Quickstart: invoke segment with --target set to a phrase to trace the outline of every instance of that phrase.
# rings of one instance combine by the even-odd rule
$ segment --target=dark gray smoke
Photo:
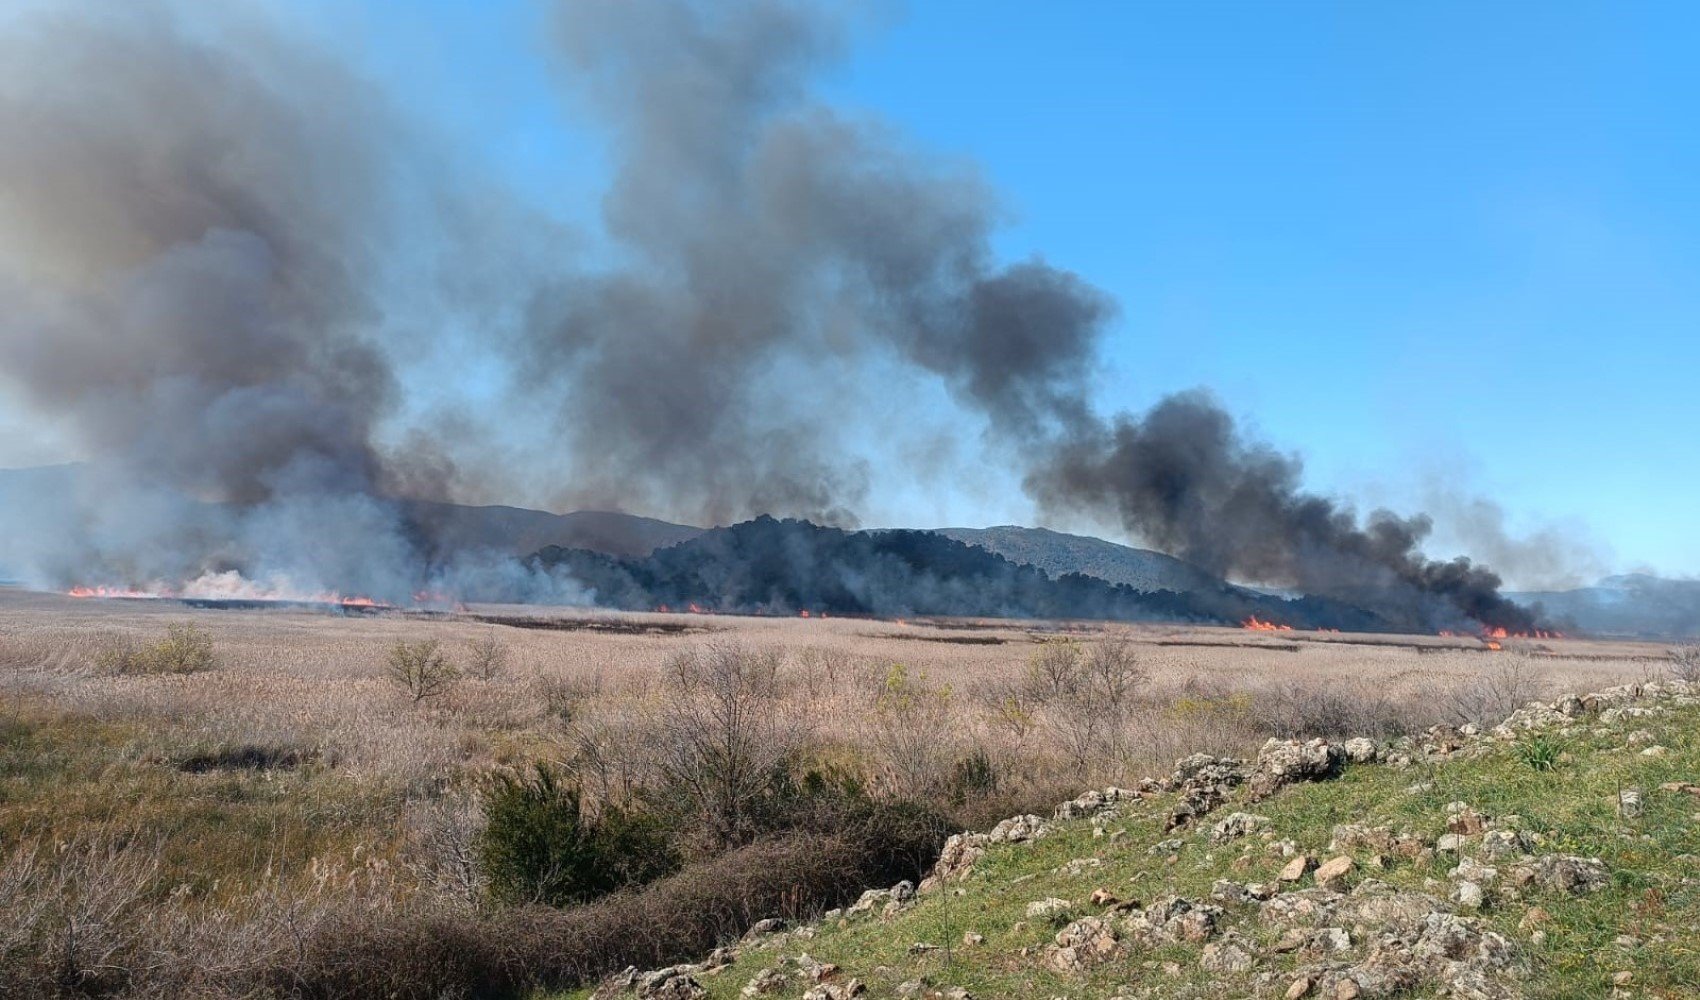
[[[382,308],[374,296],[389,225],[389,119],[339,68],[296,51],[278,50],[234,23],[220,45],[164,4],[144,2],[118,5],[70,4],[21,19],[0,36],[0,276],[7,307],[0,319],[0,370],[36,411],[73,426],[91,451],[124,462],[135,474],[210,499],[261,501],[281,491],[369,492],[379,484],[380,466],[371,442],[374,423],[394,399],[394,380],[372,336]],[[227,46],[252,42],[240,55]]]
[[[1500,577],[1464,558],[1438,562],[1423,555],[1419,547],[1433,528],[1428,516],[1403,517],[1378,509],[1362,520],[1348,506],[1301,489],[1302,462],[1244,437],[1228,414],[1205,393],[1195,392],[1167,397],[1142,416],[1123,414],[1077,433],[1032,469],[1026,487],[1045,508],[1111,516],[1155,546],[1216,574],[1359,602],[1387,613],[1411,627],[1453,627],[1473,621],[1519,632],[1535,626],[1529,612],[1499,596]]]
[[[127,565],[126,575],[240,572],[369,589],[430,585],[452,567],[427,565],[386,497],[457,498],[479,473],[479,496],[501,495],[520,479],[553,480],[557,500],[719,522],[767,512],[852,524],[868,490],[866,467],[841,445],[881,409],[908,406],[877,380],[888,369],[931,377],[985,423],[991,447],[1029,464],[1028,489],[1046,508],[1114,516],[1131,532],[1224,575],[1416,605],[1425,618],[1507,622],[1492,574],[1462,562],[1431,563],[1416,553],[1428,522],[1377,513],[1360,526],[1347,508],[1299,491],[1297,462],[1240,440],[1226,415],[1200,396],[1172,398],[1144,417],[1096,418],[1084,399],[1112,303],[1099,289],[1038,259],[1001,264],[990,249],[1001,207],[973,168],[917,152],[880,122],[827,108],[810,87],[847,45],[852,25],[832,9],[786,0],[562,0],[550,8],[563,92],[606,136],[612,180],[602,204],[601,268],[538,257],[534,234],[552,228],[503,201],[467,203],[478,179],[460,173],[364,80],[238,8],[141,0],[121,5],[69,3],[0,28],[0,373],[39,414],[75,429],[117,495],[164,496],[145,544],[100,505],[45,556]],[[425,364],[450,326],[508,379],[498,412],[467,415],[407,406],[405,365]],[[441,304],[428,330],[397,321],[404,298]],[[509,430],[540,415],[559,431],[541,450]],[[454,384],[463,372],[448,366],[425,375]]]
[[[611,137],[615,178],[603,206],[606,231],[630,266],[564,280],[540,305],[534,335],[524,345],[535,390],[559,409],[560,427],[584,460],[574,478],[575,498],[667,510],[687,498],[698,518],[712,523],[769,511],[834,522],[852,521],[865,484],[831,436],[843,422],[829,399],[831,371],[857,371],[871,359],[895,358],[943,378],[955,395],[1027,434],[1080,407],[1076,393],[1109,302],[1075,277],[1036,260],[1000,268],[989,250],[998,207],[973,171],[919,154],[878,123],[846,117],[812,99],[811,79],[843,46],[845,26],[818,6],[772,0],[697,4],[678,0],[574,0],[556,5],[564,81]],[[857,382],[856,394],[876,394],[879,387]]]

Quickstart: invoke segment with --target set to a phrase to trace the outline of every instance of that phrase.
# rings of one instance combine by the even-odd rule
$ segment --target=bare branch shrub
[[[955,755],[953,696],[949,685],[931,685],[924,674],[911,674],[903,664],[892,664],[867,720],[868,738],[884,766],[886,780],[898,793],[910,796],[930,796],[945,787],[950,781]]]
[[[137,645],[126,637],[97,654],[96,665],[105,672],[119,674],[188,674],[212,669],[216,662],[212,637],[207,631],[192,623],[182,622],[168,625],[165,636],[149,644]]]
[[[1690,683],[1700,682],[1700,644],[1686,644],[1670,650],[1670,659],[1669,674],[1675,679]]]
[[[779,698],[779,656],[771,652],[754,652],[732,644],[713,644],[695,648],[674,658],[667,670],[668,686],[655,719],[653,758],[665,792],[690,814],[713,849],[722,850],[748,842],[762,829],[764,817],[787,782],[789,766],[798,759],[806,741],[804,727],[785,712]]]
[[[1447,692],[1446,705],[1449,713],[1455,722],[1486,727],[1498,725],[1514,712],[1539,696],[1543,682],[1526,654],[1506,653],[1501,656],[1496,664],[1470,681],[1452,688]]]
[[[0,932],[0,996],[25,996],[49,983],[74,994],[98,995],[128,988],[133,971],[145,961],[146,933],[152,923],[141,914],[159,876],[159,852],[133,842],[81,836],[52,850],[29,845],[12,852],[0,867],[0,912],[7,914]]]
[[[442,653],[438,639],[429,639],[416,642],[397,641],[387,652],[386,675],[406,692],[415,704],[446,692],[458,681],[461,671]]]
[[[403,865],[422,889],[444,899],[474,907],[487,900],[487,883],[478,862],[478,839],[485,826],[484,815],[471,796],[458,796],[415,805],[408,816],[407,850],[403,857]]]
[[[1329,737],[1342,738],[1361,736],[1384,738],[1406,735],[1440,721],[1433,708],[1397,700],[1379,686],[1367,683],[1318,685],[1314,683],[1291,682],[1257,696],[1256,721],[1271,735],[1283,738]]]
[[[498,636],[494,628],[487,630],[477,638],[468,643],[468,672],[480,680],[489,681],[501,675],[509,664],[511,657],[511,650]]]
[[[1136,700],[1148,679],[1148,673],[1138,664],[1131,643],[1113,636],[1087,647],[1072,639],[1048,643],[1033,655],[1022,682],[1002,692],[993,710],[993,719],[1021,740],[1037,729],[1074,769],[1084,772],[1111,768],[1128,753],[1130,722]]]
[[[841,649],[811,646],[803,648],[797,655],[796,662],[805,690],[812,699],[836,688],[847,677],[851,664],[851,656]]]
[[[601,675],[593,675],[589,677],[560,677],[550,676],[538,678],[531,685],[538,701],[544,708],[546,717],[563,725],[572,726],[581,718],[587,705],[596,700],[602,692]]]

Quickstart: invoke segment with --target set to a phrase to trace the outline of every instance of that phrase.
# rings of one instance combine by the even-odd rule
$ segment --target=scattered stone
[[[778,918],[765,918],[751,925],[743,937],[744,941],[750,941],[784,931],[788,926],[785,920]]]
[[[1123,950],[1120,936],[1110,921],[1100,917],[1088,917],[1072,922],[1056,934],[1053,946],[1047,949],[1044,960],[1046,965],[1057,972],[1068,974],[1079,974],[1118,957]]]
[[[1025,916],[1030,920],[1049,920],[1066,913],[1072,908],[1072,904],[1066,900],[1054,897],[1050,897],[1045,899],[1034,901],[1028,904],[1025,910]]]
[[[1346,740],[1341,746],[1348,760],[1354,763],[1362,764],[1373,763],[1378,755],[1378,749],[1376,744],[1373,740],[1361,737]]]
[[[788,978],[780,969],[770,968],[761,971],[746,984],[740,991],[741,996],[750,998],[775,994],[786,990],[789,984]]]
[[[1117,906],[1122,901],[1108,889],[1101,888],[1094,891],[1089,898],[1090,905],[1096,908],[1105,908]]]
[[[1207,971],[1225,974],[1241,974],[1251,971],[1255,964],[1255,958],[1248,944],[1237,938],[1230,938],[1206,944],[1200,954],[1200,966]]]
[[[1502,829],[1487,832],[1484,836],[1481,849],[1483,856],[1495,860],[1509,858],[1527,854],[1533,843],[1526,833]]]
[[[1338,774],[1346,758],[1344,749],[1321,738],[1307,741],[1269,739],[1260,750],[1256,762],[1256,771],[1250,780],[1249,793],[1253,801],[1265,798],[1281,788],[1296,782],[1328,780]]]
[[[1172,830],[1193,822],[1206,815],[1224,802],[1233,788],[1243,783],[1248,775],[1244,765],[1235,758],[1219,758],[1200,753],[1191,755],[1178,761],[1166,787],[1179,793],[1177,801],[1165,819],[1165,830]]]
[[[1478,836],[1486,832],[1486,820],[1473,809],[1462,803],[1452,803],[1448,808],[1447,831],[1451,833],[1469,837]],[[1453,806],[1461,807],[1454,811]]]
[[[962,937],[962,944],[965,946],[974,947],[983,946],[986,940],[982,934],[972,931],[966,931]]]
[[[1307,855],[1301,855],[1292,859],[1277,875],[1277,879],[1282,882],[1298,882],[1315,864],[1314,859]]]
[[[1285,1000],[1300,1000],[1310,994],[1315,984],[1313,979],[1307,976],[1301,976],[1291,982],[1284,995]]]
[[[803,1000],[851,1000],[866,994],[866,986],[858,979],[853,978],[844,983],[823,983],[816,985],[803,994]]]
[[[1268,826],[1269,820],[1264,816],[1242,812],[1235,812],[1214,824],[1210,834],[1210,840],[1215,843],[1224,843],[1257,833]]]
[[[1469,910],[1477,910],[1481,909],[1485,901],[1482,887],[1476,882],[1465,880],[1459,883],[1452,895],[1452,901],[1462,908]]]
[[[1643,798],[1641,790],[1634,788],[1625,788],[1618,793],[1618,811],[1620,816],[1627,819],[1639,818],[1643,813]]]
[[[1042,818],[1036,815],[1028,814],[1009,818],[998,823],[987,837],[988,843],[1021,843],[1041,839],[1049,833],[1049,828]]]
[[[1355,867],[1355,862],[1351,857],[1342,855],[1324,863],[1315,870],[1314,877],[1317,885],[1338,891],[1344,887],[1344,879]]]
[[[678,967],[670,967],[640,975],[636,984],[636,995],[644,1000],[704,1000],[709,993],[692,975]]]

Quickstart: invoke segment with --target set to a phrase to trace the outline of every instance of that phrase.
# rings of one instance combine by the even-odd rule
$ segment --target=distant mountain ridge
[[[1095,537],[1069,534],[1048,529],[1007,525],[984,528],[934,528],[935,533],[984,549],[1016,563],[1041,569],[1054,578],[1074,572],[1146,592],[1162,590],[1184,591],[1220,587],[1223,581],[1184,561],[1159,552],[1119,544]]]
[[[1593,586],[1561,591],[1529,591],[1505,595],[1527,605],[1539,605],[1551,621],[1587,634],[1669,639],[1700,639],[1700,580],[1665,579],[1645,573],[1606,576]]]
[[[703,529],[647,517],[611,511],[576,511],[563,514],[508,506],[470,506],[443,502],[405,501],[400,505],[408,524],[438,551],[488,550],[514,556],[525,556],[551,545],[580,548],[615,556],[645,556],[657,549],[672,546],[700,535]]]
[[[1357,631],[1383,630],[1400,625],[1361,608],[1316,597],[1284,601],[1221,584],[1184,591],[1144,591],[1074,572],[1053,578],[1042,570],[929,530],[901,529],[851,531],[765,516],[723,528],[716,528],[642,558],[619,558],[580,549],[547,547],[530,560],[540,571],[563,573],[594,591],[598,605],[638,610],[662,607],[753,614],[930,615],[986,617],[1235,623],[1253,614],[1306,627],[1325,626]]]

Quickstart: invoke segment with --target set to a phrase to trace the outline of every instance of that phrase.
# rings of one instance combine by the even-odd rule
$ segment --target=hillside
[[[934,528],[937,534],[985,549],[1018,564],[1033,566],[1054,577],[1074,572],[1144,591],[1171,590],[1180,591],[1221,586],[1222,581],[1185,562],[1159,552],[1122,545],[1094,537],[1069,534],[1045,529],[1009,525],[984,528]]]
[[[1489,734],[1434,729],[1420,741],[1269,742],[1254,763],[1194,755],[1165,780],[1086,794],[1049,817],[1012,818],[990,834],[955,837],[918,894],[907,884],[874,892],[809,926],[750,938],[704,963],[612,979],[597,995],[682,998],[787,997],[1148,997],[1152,998],[1453,996],[1479,998],[1692,997],[1700,990],[1700,957],[1691,928],[1700,912],[1700,784],[1700,702],[1681,681],[1612,690],[1523,710]]]
[[[1076,573],[1058,577],[927,530],[846,531],[801,521],[762,517],[728,527],[713,529],[642,559],[616,559],[604,554],[558,547],[545,548],[532,557],[536,566],[551,573],[566,573],[593,592],[600,606],[640,610],[694,606],[707,611],[765,614],[818,613],[885,616],[934,615],[1021,618],[1234,623],[1254,614],[1304,627],[1322,625],[1352,630],[1386,629],[1390,622],[1362,609],[1315,598],[1288,600],[1252,594],[1220,583],[1187,591],[1146,592]]]
[[[1665,579],[1647,574],[1628,574],[1603,578],[1595,586],[1562,591],[1530,592],[1506,595],[1522,603],[1541,606],[1552,619],[1578,631],[1590,634],[1646,637],[1689,638],[1700,636],[1700,581]]]
[[[562,514],[505,506],[471,506],[438,502],[410,501],[401,504],[407,521],[439,551],[490,550],[513,556],[526,555],[550,545],[580,548],[616,556],[644,556],[657,549],[673,545],[699,535],[702,529],[645,517],[609,511],[578,511]]]

